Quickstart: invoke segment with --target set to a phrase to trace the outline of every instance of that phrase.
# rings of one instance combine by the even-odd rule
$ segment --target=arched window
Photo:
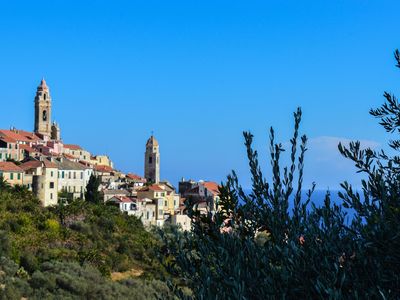
[[[45,110],[44,109],[42,117],[43,121],[47,121],[47,111]]]
[[[47,96],[46,92],[45,94],[44,92],[44,100],[46,100]]]

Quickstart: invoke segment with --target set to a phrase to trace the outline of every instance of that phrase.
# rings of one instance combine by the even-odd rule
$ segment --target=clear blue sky
[[[173,1],[149,1],[2,1],[0,5],[0,85],[1,91],[0,128],[14,127],[33,130],[33,96],[42,76],[46,78],[53,97],[53,117],[60,123],[64,142],[79,144],[93,153],[109,153],[118,169],[143,174],[144,144],[153,129],[161,147],[162,177],[176,183],[180,177],[222,181],[231,169],[237,170],[245,187],[249,182],[241,131],[250,130],[256,135],[256,145],[266,161],[267,128],[275,126],[280,141],[287,142],[292,130],[292,112],[300,105],[304,113],[302,130],[311,138],[309,155],[306,159],[306,182],[316,181],[320,189],[337,187],[342,179],[357,182],[352,166],[336,154],[336,141],[348,139],[363,139],[367,145],[384,145],[387,135],[368,114],[368,110],[381,104],[383,90],[400,93],[398,87],[400,72],[394,68],[393,51],[400,46],[398,13],[400,9],[399,1]]]

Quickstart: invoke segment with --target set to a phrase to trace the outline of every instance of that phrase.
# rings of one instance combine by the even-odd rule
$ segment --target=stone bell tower
[[[51,137],[51,99],[49,89],[44,79],[43,78],[39,86],[38,86],[35,98],[35,115],[34,132],[46,136]]]
[[[160,179],[160,157],[159,146],[158,141],[154,138],[153,134],[148,140],[146,144],[145,161],[145,178],[150,182],[155,183],[159,183]]]

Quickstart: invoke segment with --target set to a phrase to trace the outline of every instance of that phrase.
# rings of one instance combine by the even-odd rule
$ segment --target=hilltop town
[[[64,143],[61,137],[60,125],[52,121],[52,100],[49,87],[43,78],[37,89],[34,101],[35,109],[33,132],[17,129],[13,127],[8,130],[0,128],[0,176],[11,185],[19,185],[27,187],[40,201],[43,206],[54,206],[61,202],[66,203],[74,199],[84,199],[87,185],[91,176],[97,176],[101,183],[99,188],[105,205],[115,205],[123,212],[140,218],[145,226],[162,226],[167,222],[180,226],[184,230],[190,229],[190,219],[185,213],[184,200],[189,197],[195,200],[200,211],[212,210],[219,199],[218,185],[214,182],[186,180],[182,179],[178,190],[169,182],[160,180],[160,150],[159,143],[152,134],[145,144],[144,167],[144,172],[143,176],[132,173],[124,173],[116,169],[111,159],[106,155],[96,155],[76,144],[70,144]]]

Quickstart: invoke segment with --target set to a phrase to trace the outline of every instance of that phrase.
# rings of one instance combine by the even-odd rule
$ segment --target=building
[[[133,198],[126,196],[113,196],[107,201],[107,205],[113,205],[118,206],[121,212],[124,212],[128,214],[128,215],[132,215],[135,213],[136,209],[136,204]]]
[[[108,202],[111,198],[118,197],[127,197],[131,194],[126,190],[120,189],[106,189],[102,191],[103,199],[104,202]]]
[[[132,197],[122,196],[114,196],[107,201],[107,205],[113,205],[117,206],[120,210],[122,212],[135,216],[141,220],[144,226],[149,226],[157,224],[156,219],[156,206],[151,199],[144,198],[140,200],[136,198]]]
[[[94,164],[94,165],[110,167],[111,168],[113,168],[113,163],[107,155],[98,155],[90,157],[90,163]]]
[[[209,209],[213,211],[216,209],[216,205],[220,199],[219,186],[217,183],[209,181],[203,181],[201,180],[197,182],[190,180],[186,181],[183,178],[179,185],[179,192],[182,197],[191,199],[198,202],[200,207],[200,203],[208,203]]]
[[[6,161],[7,159],[11,159],[16,161],[20,160],[22,155],[23,155],[20,149],[18,142],[14,139],[10,137],[6,136],[0,136],[0,150],[1,148],[0,155],[1,153],[0,161]]]
[[[191,219],[185,214],[177,214],[170,217],[169,222],[173,225],[178,226],[184,231],[190,231],[191,229]]]
[[[148,140],[146,144],[145,159],[145,164],[144,168],[145,172],[145,177],[148,182],[154,183],[158,183],[160,180],[160,159],[159,144],[157,140],[155,139],[153,135],[148,139]]]
[[[52,107],[50,92],[48,86],[43,78],[39,86],[38,86],[35,98],[35,115],[34,132],[43,136],[50,138],[51,136],[51,105]]]
[[[93,169],[89,167],[73,161],[61,157],[59,158],[52,158],[51,161],[57,165],[58,171],[58,191],[63,191],[72,194],[72,197],[75,199],[79,198],[84,199],[84,194],[86,190],[87,185],[91,175],[93,173]]]
[[[58,201],[58,169],[57,165],[46,159],[42,156],[42,160],[32,160],[21,164],[21,168],[25,171],[25,182],[24,184],[30,188],[34,194],[41,202],[43,206],[52,206],[57,205]]]
[[[11,185],[23,185],[24,183],[24,171],[18,166],[12,162],[0,162],[0,177],[1,177]]]
[[[91,154],[87,151],[82,148],[78,145],[70,144],[64,144],[63,153],[71,156],[79,160],[90,162]]]

